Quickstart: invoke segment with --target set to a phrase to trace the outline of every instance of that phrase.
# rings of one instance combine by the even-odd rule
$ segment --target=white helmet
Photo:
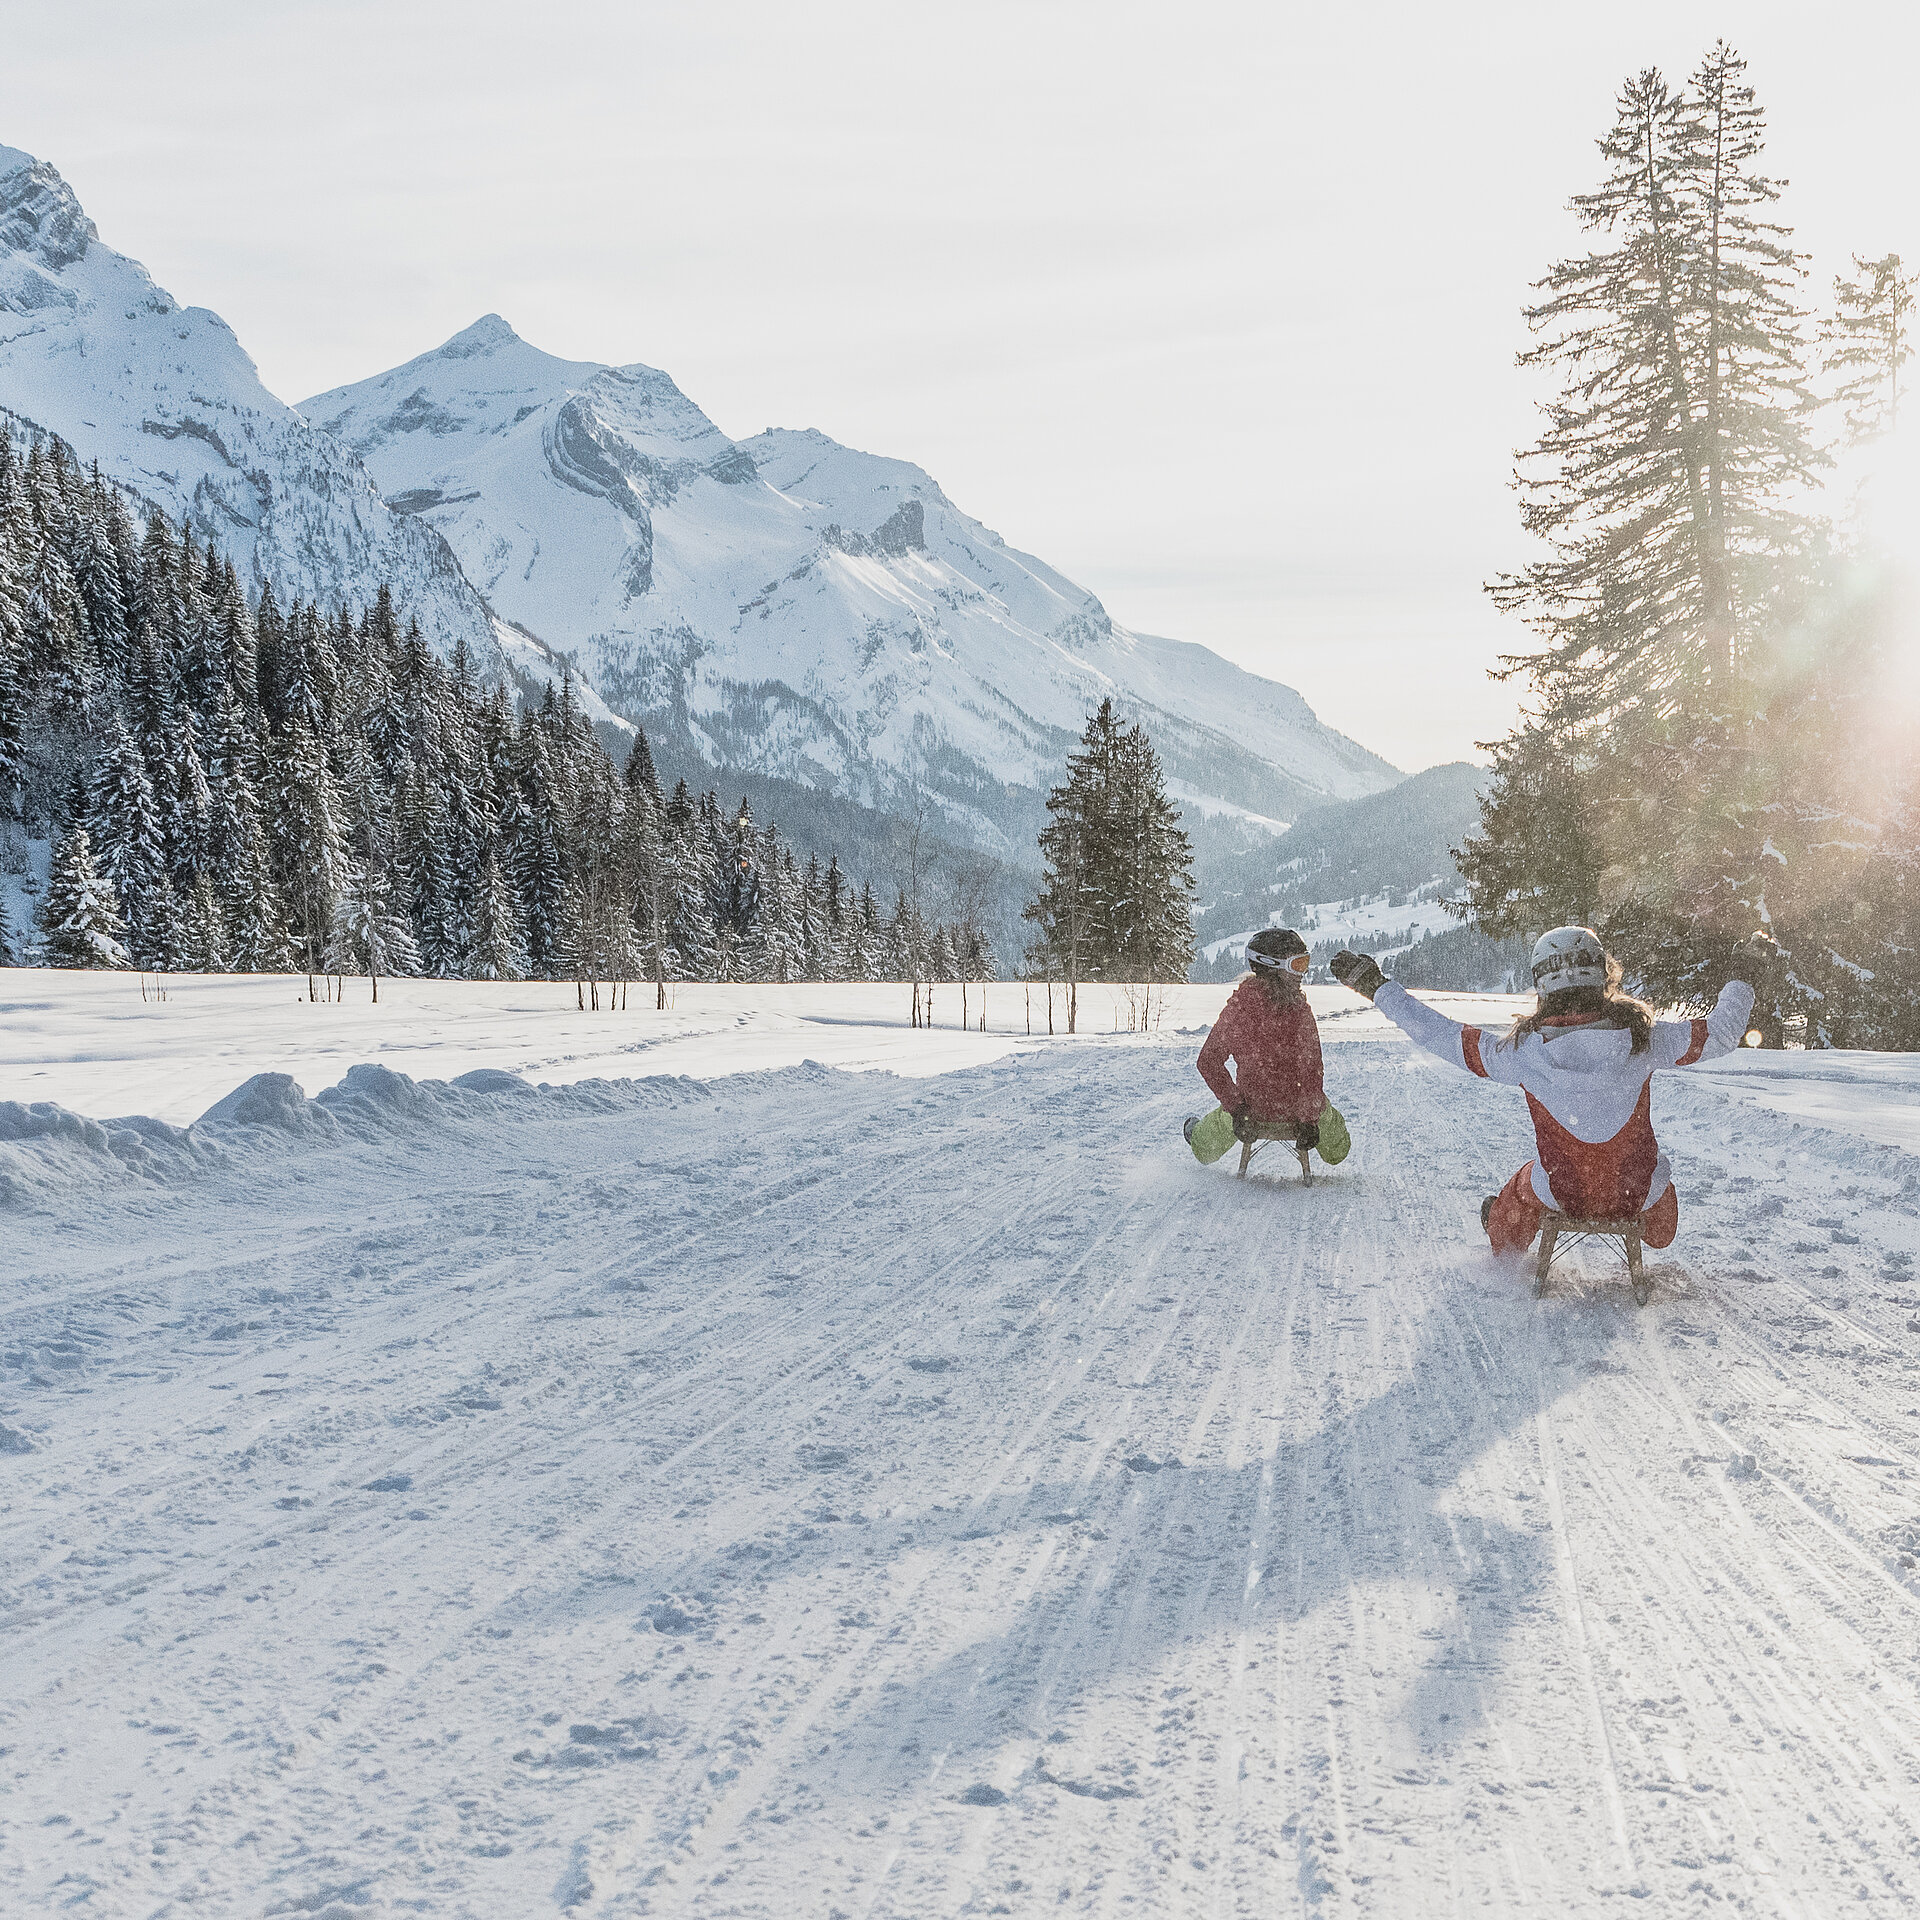
[[[1542,935],[1533,948],[1531,970],[1536,990],[1545,995],[1569,988],[1606,985],[1608,958],[1598,935],[1590,928],[1563,925]]]

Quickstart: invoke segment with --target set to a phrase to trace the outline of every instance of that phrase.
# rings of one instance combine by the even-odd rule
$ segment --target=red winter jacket
[[[1249,977],[1232,993],[1201,1049],[1197,1069],[1222,1106],[1235,1113],[1246,1112],[1259,1122],[1317,1122],[1325,1104],[1321,1050],[1315,1018],[1303,994],[1294,991],[1275,1001],[1262,981]],[[1238,1068],[1238,1081],[1226,1065],[1230,1055]]]

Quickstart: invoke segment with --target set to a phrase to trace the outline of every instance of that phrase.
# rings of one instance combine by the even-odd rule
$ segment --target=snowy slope
[[[356,458],[268,393],[226,322],[205,309],[179,307],[139,264],[103,244],[70,188],[54,168],[12,148],[0,147],[0,417],[59,434],[111,478],[177,517],[184,512],[259,582],[271,581],[280,598],[365,603],[385,579],[445,652],[463,635],[476,660],[494,658],[493,622],[444,541],[421,520],[389,509]]]
[[[747,766],[885,803],[918,777],[964,813],[975,782],[1030,789],[1050,784],[1092,704],[1108,693],[1148,724],[1174,777],[1197,794],[1282,820],[1319,801],[1377,791],[1396,777],[1383,762],[1318,722],[1299,695],[1196,648],[1115,627],[1097,598],[960,511],[918,466],[847,449],[817,431],[774,431],[732,442],[659,370],[565,361],[537,351],[492,314],[401,368],[303,402],[303,411],[363,457],[392,503],[432,522],[497,609],[576,658],[615,709],[685,736],[712,762]]]
[[[8,1341],[0,1353],[0,1563],[8,1684],[0,1693],[0,1904],[7,1912],[769,1916],[1016,1914],[1314,1917],[1911,1913],[1920,1905],[1920,1470],[1915,1153],[1731,1099],[1740,1071],[1662,1076],[1654,1111],[1683,1195],[1681,1236],[1639,1311],[1598,1254],[1543,1303],[1477,1243],[1474,1201],[1530,1151],[1519,1097],[1446,1072],[1353,1002],[1324,1025],[1331,1088],[1356,1124],[1353,1159],[1314,1189],[1194,1165],[1176,1131],[1197,1100],[1189,1035],[1062,1041],[928,1081],[820,1070],[529,1091],[499,1077],[455,1089],[362,1070],[322,1101],[256,1099],[188,1136],[60,1121],[0,1149],[34,1196],[0,1212]],[[1825,1055],[1881,1111],[1915,1105],[1911,1066]]]
[[[1420,891],[1413,899],[1398,899],[1386,893],[1339,901],[1309,903],[1303,911],[1275,912],[1260,926],[1292,925],[1313,949],[1335,940],[1385,960],[1426,936],[1456,928],[1461,922],[1444,905],[1447,893],[1458,888],[1442,881]],[[1262,927],[1250,927],[1210,941],[1200,950],[1209,963],[1227,954],[1240,961],[1248,941]]]

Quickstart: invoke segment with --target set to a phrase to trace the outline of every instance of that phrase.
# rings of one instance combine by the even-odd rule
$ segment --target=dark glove
[[[1782,957],[1777,943],[1765,931],[1756,931],[1737,947],[1728,969],[1728,979],[1741,981],[1757,989],[1776,973]]]
[[[1295,1132],[1295,1144],[1300,1150],[1309,1151],[1318,1148],[1320,1141],[1320,1131],[1317,1121],[1297,1125]]]
[[[1244,1141],[1247,1137],[1247,1128],[1249,1124],[1249,1117],[1245,1109],[1233,1111],[1233,1122],[1235,1137]]]
[[[1373,958],[1342,949],[1330,962],[1330,971],[1339,983],[1371,1000],[1386,978]]]

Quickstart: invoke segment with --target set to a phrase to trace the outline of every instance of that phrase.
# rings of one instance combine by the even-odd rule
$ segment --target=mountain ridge
[[[774,429],[732,440],[659,368],[562,359],[528,343],[495,313],[397,367],[303,401],[300,410],[359,454],[394,508],[419,514],[440,529],[490,603],[575,662],[617,711],[687,745],[706,761],[834,788],[870,805],[933,804],[980,842],[1004,847],[1009,795],[1044,793],[1099,697],[1146,721],[1176,783],[1228,809],[1268,819],[1391,785],[1398,771],[1319,722],[1301,696],[1192,644],[1132,633],[1112,620],[1099,598],[962,511],[917,464],[846,447],[818,429]]]
[[[463,639],[475,661],[507,663],[493,619],[444,540],[426,521],[390,510],[358,459],[269,393],[231,327],[209,309],[180,306],[138,262],[106,245],[58,169],[18,149],[0,146],[0,409],[30,430],[55,434],[124,490],[219,542],[259,587],[271,581],[281,600],[367,601],[384,578],[447,651]]]
[[[495,312],[399,367],[290,408],[269,392],[233,330],[216,313],[177,304],[140,263],[108,246],[57,168],[0,146],[0,414],[61,439],[132,496],[219,542],[257,586],[324,605],[367,601],[384,579],[443,654],[463,643],[472,661],[532,689],[572,665],[586,710],[609,729],[644,721],[668,755],[724,780],[740,773],[817,789],[869,810],[930,817],[946,835],[1027,861],[1043,798],[1097,700],[1108,696],[1151,731],[1174,788],[1214,832],[1260,837],[1304,810],[1392,785],[1397,770],[1319,721],[1299,694],[1188,643],[1127,631],[1092,593],[966,513],[916,464],[846,447],[818,429],[775,429],[731,439],[658,367],[560,359],[528,344]]]

